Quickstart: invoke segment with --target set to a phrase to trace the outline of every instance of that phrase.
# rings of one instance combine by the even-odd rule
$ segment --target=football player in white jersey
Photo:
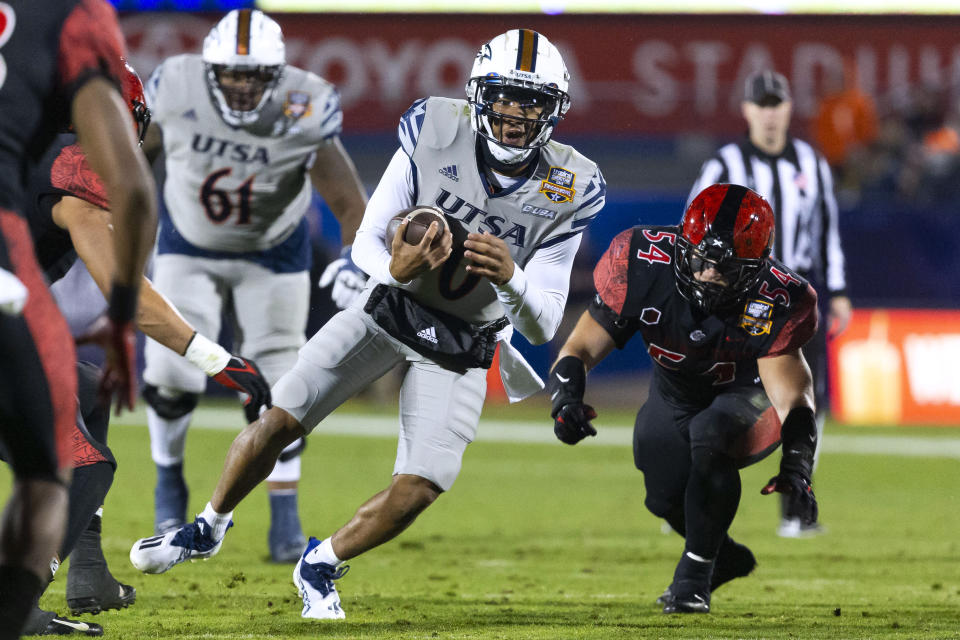
[[[340,222],[344,251],[337,267],[335,298],[343,304],[351,286],[359,294],[365,279],[350,259],[350,248],[367,200],[353,164],[339,140],[343,117],[336,88],[315,74],[285,64],[285,46],[279,24],[258,10],[231,10],[207,35],[201,53],[169,57],[155,70],[146,87],[155,125],[143,146],[150,157],[164,151],[166,176],[163,192],[163,211],[154,266],[154,284],[203,335],[219,336],[222,312],[229,307],[235,319],[237,351],[257,361],[271,385],[292,366],[303,343],[309,305],[310,242],[306,214],[315,187]],[[198,396],[205,390],[205,376],[181,357],[149,340],[146,347],[145,393],[153,459],[156,464],[155,527],[157,534],[180,527],[185,521],[188,494],[183,475],[185,436]],[[296,562],[306,544],[296,509],[302,439],[288,445],[267,481],[271,505],[270,554],[276,562]],[[260,407],[247,406],[248,421],[256,418]]]
[[[354,244],[354,259],[372,278],[361,299],[332,318],[301,350],[297,363],[273,388],[274,405],[234,440],[217,487],[204,513],[180,531],[138,541],[131,550],[131,561],[144,572],[159,573],[188,558],[207,558],[217,553],[237,503],[264,479],[282,448],[310,431],[341,403],[400,362],[408,363],[400,394],[400,435],[392,482],[363,505],[346,525],[322,541],[312,537],[293,574],[304,603],[303,618],[344,618],[333,580],[344,574],[343,562],[393,538],[454,483],[466,447],[475,437],[486,390],[486,370],[499,343],[502,374],[510,399],[517,400],[542,388],[542,382],[508,341],[514,327],[535,345],[551,340],[562,319],[574,257],[585,229],[605,204],[605,184],[597,165],[568,146],[551,140],[554,128],[569,107],[567,70],[557,49],[538,32],[512,29],[483,45],[476,56],[465,101],[433,97],[415,102],[400,121],[400,145],[369,202]],[[413,205],[441,210],[453,231],[431,246],[441,226],[434,222],[418,246],[404,243],[401,232],[385,239],[388,222],[398,211]]]

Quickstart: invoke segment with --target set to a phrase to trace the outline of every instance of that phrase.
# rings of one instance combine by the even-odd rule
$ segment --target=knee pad
[[[183,392],[173,396],[161,392],[159,388],[153,385],[145,385],[143,392],[143,396],[149,406],[163,419],[172,420],[180,418],[192,412],[197,406],[199,399],[199,394]]]
[[[278,462],[287,462],[301,455],[306,447],[306,442],[305,438],[301,437],[283,450],[278,458]]]

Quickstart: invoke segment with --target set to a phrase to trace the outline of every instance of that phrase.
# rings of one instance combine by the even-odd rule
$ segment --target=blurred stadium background
[[[572,75],[572,108],[556,135],[598,161],[609,184],[607,207],[585,237],[573,279],[567,323],[575,319],[591,295],[590,269],[615,233],[635,223],[671,223],[678,220],[699,165],[722,143],[738,137],[745,129],[739,110],[744,76],[757,67],[772,66],[790,78],[794,99],[793,134],[816,143],[833,163],[841,208],[840,221],[855,317],[846,334],[831,343],[831,386],[835,417],[847,423],[960,425],[960,218],[956,205],[960,197],[960,15],[932,15],[952,9],[937,1],[912,5],[910,16],[886,1],[855,3],[859,13],[826,15],[839,9],[805,1],[712,3],[683,0],[669,4],[670,14],[654,3],[562,1],[466,2],[375,2],[159,0],[115,0],[129,45],[131,61],[145,79],[162,58],[182,52],[198,52],[204,35],[226,9],[255,6],[269,12],[284,27],[289,61],[333,81],[341,92],[345,117],[343,140],[371,192],[396,145],[397,118],[414,99],[428,95],[460,97],[477,45],[505,29],[522,26],[541,31],[560,47]],[[651,364],[638,345],[609,357],[593,375],[598,402],[638,406],[642,396],[622,393],[624,380],[646,375]],[[318,198],[314,220],[317,274],[339,245],[338,225]],[[515,340],[543,376],[564,336],[564,331],[548,346],[536,348]],[[316,293],[311,333],[333,312],[324,292]],[[868,105],[867,112],[849,110],[850,100]]]

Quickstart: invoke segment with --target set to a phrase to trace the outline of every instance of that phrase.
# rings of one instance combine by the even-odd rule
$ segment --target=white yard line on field
[[[918,457],[943,457],[960,459],[960,438],[939,437],[933,438],[896,435],[828,435],[824,438],[823,451],[829,453]],[[397,417],[344,413],[335,413],[318,426],[314,432],[365,437],[396,437],[398,432]],[[477,438],[481,442],[497,442],[556,443],[551,426],[547,420],[541,425],[520,421],[482,420]],[[242,413],[237,409],[200,408],[195,411],[192,422],[193,428],[239,431],[243,425]],[[605,426],[598,421],[598,437],[588,439],[583,443],[593,446],[631,446],[633,428]],[[142,426],[146,424],[146,416],[141,404],[137,411],[113,418],[112,424]]]

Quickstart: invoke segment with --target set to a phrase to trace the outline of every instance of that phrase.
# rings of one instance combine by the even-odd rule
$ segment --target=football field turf
[[[154,472],[141,410],[111,427],[111,446],[121,464],[104,513],[104,547],[114,575],[139,591],[134,607],[82,618],[103,624],[108,637],[130,640],[145,638],[368,638],[372,639],[453,638],[494,639],[659,638],[960,638],[960,432],[948,429],[852,429],[829,425],[816,482],[826,536],[788,541],[775,537],[778,503],[758,490],[775,471],[779,453],[743,472],[743,499],[730,534],[754,550],[760,564],[752,576],[729,583],[714,594],[713,613],[705,616],[664,616],[653,601],[669,583],[683,544],[678,535],[661,533],[661,524],[644,509],[642,477],[633,467],[629,439],[630,415],[600,416],[600,436],[586,446],[569,447],[556,442],[543,412],[522,406],[486,414],[456,485],[397,539],[350,562],[352,571],[337,583],[348,619],[332,623],[300,619],[301,604],[291,580],[291,567],[267,562],[268,509],[265,490],[259,487],[239,508],[220,555],[206,562],[187,563],[159,576],[140,575],[127,560],[133,540],[151,534]],[[392,413],[336,413],[309,438],[299,505],[306,534],[324,538],[348,519],[360,503],[388,484],[396,446]],[[209,496],[241,414],[235,410],[198,413],[188,440],[187,467],[192,513],[200,510]],[[40,604],[65,613],[65,567]],[[9,477],[3,477],[2,495],[9,495]]]

